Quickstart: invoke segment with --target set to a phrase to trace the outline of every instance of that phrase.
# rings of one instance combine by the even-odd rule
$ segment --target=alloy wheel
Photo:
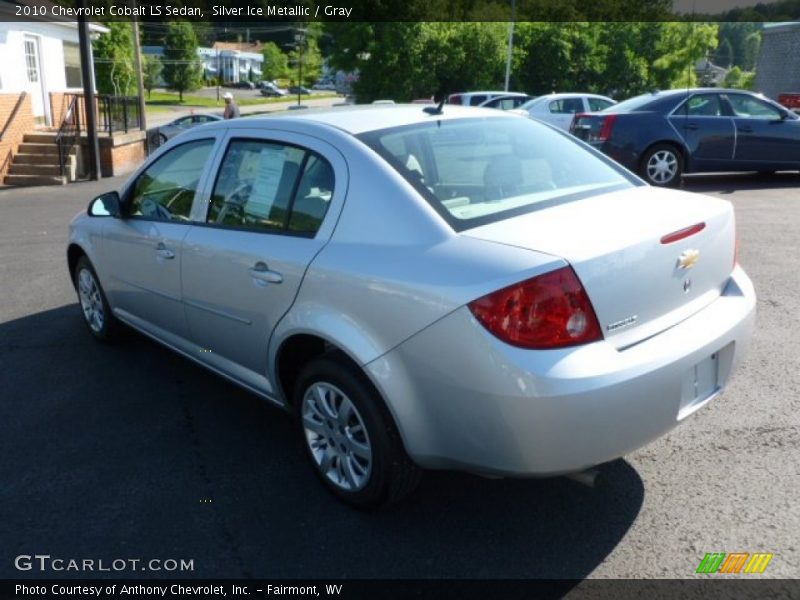
[[[308,387],[303,398],[302,407],[302,420],[306,441],[314,462],[324,477],[343,491],[354,492],[363,489],[368,483],[373,464],[373,451],[363,418],[353,403],[343,391],[329,383],[317,382]]]
[[[666,184],[673,180],[677,174],[679,165],[678,158],[675,153],[669,150],[658,150],[651,155],[647,163],[646,168],[647,175],[650,180],[661,185]]]
[[[83,268],[79,271],[78,278],[78,289],[80,302],[84,317],[91,330],[96,333],[101,333],[105,323],[104,305],[99,286],[94,276],[89,269]]]

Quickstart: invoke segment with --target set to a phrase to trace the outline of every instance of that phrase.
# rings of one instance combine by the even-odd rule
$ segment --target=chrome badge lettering
[[[621,328],[629,326],[637,322],[638,318],[637,314],[607,325],[607,332],[615,331]]]

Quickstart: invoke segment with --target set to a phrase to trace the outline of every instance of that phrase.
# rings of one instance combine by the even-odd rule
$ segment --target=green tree
[[[173,21],[168,23],[165,43],[163,76],[168,88],[179,93],[179,102],[183,102],[183,92],[198,89],[202,84],[201,67],[197,55],[198,41],[192,25],[188,22],[180,21]]]
[[[288,58],[274,42],[268,42],[262,47],[262,52],[264,59],[262,70],[262,77],[266,80],[273,80],[285,77],[288,71]]]
[[[163,65],[160,59],[156,56],[146,56],[143,57],[142,71],[143,69],[143,86],[147,91],[149,99],[152,89],[161,84],[161,80]]]
[[[721,38],[715,56],[714,62],[718,65],[727,68],[731,67],[734,63],[734,50],[728,38]]]
[[[654,25],[661,25],[661,32],[659,38],[654,47],[657,56],[652,64],[650,82],[659,89],[667,89],[677,87],[690,87],[696,85],[697,77],[695,71],[695,63],[715,48],[718,42],[718,28],[716,24],[710,23],[666,22]]]
[[[110,29],[92,42],[94,58],[97,90],[101,93],[119,95],[126,95],[132,92],[135,86],[135,70],[132,29],[131,24],[124,22],[110,22],[105,25]]]
[[[307,36],[302,46],[302,81],[298,80],[299,74],[300,49],[296,48],[290,51],[288,59],[293,68],[287,70],[285,75],[299,85],[311,85],[318,79],[322,71],[323,59],[316,40],[313,36]]]
[[[760,53],[761,39],[761,31],[759,30],[748,34],[744,41],[744,58],[741,64],[744,70],[752,70],[756,68],[758,59]]]
[[[728,88],[743,89],[751,90],[753,88],[755,72],[743,71],[739,66],[733,66],[727,74],[724,80],[724,86]]]

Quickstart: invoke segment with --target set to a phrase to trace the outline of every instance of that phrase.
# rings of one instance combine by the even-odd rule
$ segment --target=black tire
[[[661,187],[674,187],[680,184],[684,168],[684,159],[680,150],[675,145],[663,143],[664,144],[656,144],[647,150],[642,159],[640,166],[640,175],[651,185]],[[657,167],[658,163],[663,164],[666,171]]]
[[[293,395],[293,406],[306,454],[314,471],[329,491],[348,505],[363,510],[379,508],[398,501],[412,492],[420,481],[421,471],[407,455],[392,417],[374,387],[362,371],[338,353],[332,353],[311,361],[301,369]],[[332,478],[337,470],[332,465],[326,473],[312,449],[314,442],[318,453],[338,453],[323,435],[306,429],[309,419],[314,420],[315,408],[320,409],[319,397],[315,395],[320,385],[341,392],[355,410],[352,430],[358,430],[358,422],[363,423],[366,434],[366,445],[371,451],[371,461],[368,474],[364,476],[359,486],[346,489],[350,482],[336,483]],[[335,458],[328,464],[341,466],[341,472],[345,473],[346,465],[358,459],[351,454],[343,461]],[[341,453],[347,452],[344,443],[358,435],[350,433],[351,428],[341,432]],[[328,401],[335,402],[337,394],[333,390],[327,395]],[[322,424],[317,426],[330,433],[331,429]],[[329,417],[329,422],[339,424],[334,417]],[[309,402],[304,401],[308,393]]]
[[[101,342],[111,342],[119,339],[121,323],[114,317],[96,273],[90,261],[85,255],[78,259],[73,275],[73,281],[78,297],[79,306],[83,320],[93,337]],[[101,309],[102,320],[92,319],[89,315],[86,306],[86,301],[82,293],[82,285],[94,302],[92,309],[96,316],[97,308]],[[87,277],[91,279],[95,286],[96,293],[91,289],[86,290]],[[84,282],[80,281],[83,276]]]

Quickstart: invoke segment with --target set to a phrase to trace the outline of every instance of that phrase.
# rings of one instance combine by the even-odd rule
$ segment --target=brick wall
[[[800,92],[800,62],[798,58],[800,54],[800,26],[793,24],[765,29],[762,33],[762,44],[756,72],[755,89],[769,97],[776,100],[780,92]]]
[[[126,134],[116,134],[110,137],[100,137],[99,142],[101,173],[103,177],[110,177],[128,173],[139,167],[147,156],[145,133],[140,130]]]
[[[70,102],[75,93],[67,92],[51,92],[50,97],[51,111],[53,122],[55,129],[59,128],[69,107]],[[86,120],[85,105],[82,94],[78,94],[79,98],[78,104],[80,113],[80,123],[82,132],[86,130]]]
[[[0,143],[0,183],[2,183],[13,158],[26,133],[34,132],[36,126],[33,114],[30,94],[26,95],[15,116],[13,122],[8,122],[20,97],[19,93],[12,94],[0,94],[0,132],[9,124]]]

